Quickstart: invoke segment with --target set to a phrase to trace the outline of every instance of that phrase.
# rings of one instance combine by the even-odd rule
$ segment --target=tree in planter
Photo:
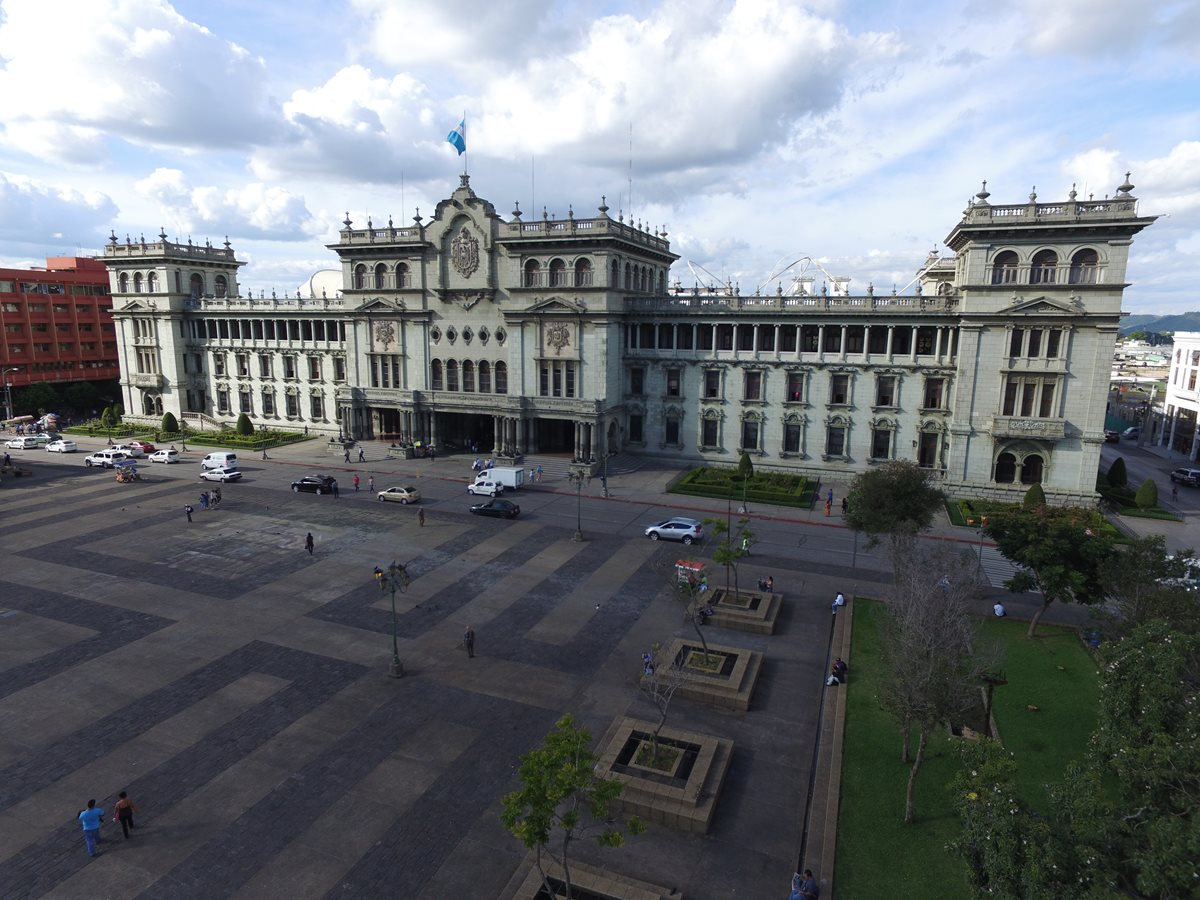
[[[900,724],[902,743],[901,761],[911,766],[906,788],[904,822],[913,822],[915,788],[930,734],[936,726],[947,724],[971,707],[984,674],[993,666],[990,654],[977,647],[978,619],[971,614],[971,604],[981,594],[973,556],[945,546],[919,548],[914,535],[893,537],[895,581],[884,621],[885,637],[883,658],[886,674],[878,699]],[[919,738],[915,757],[910,755],[911,732],[915,725]]]
[[[1104,589],[1100,574],[1101,563],[1112,553],[1113,541],[1094,511],[1080,508],[1043,506],[1035,509],[1010,508],[990,517],[986,532],[996,543],[1001,553],[1020,568],[1004,585],[1017,594],[1035,587],[1043,596],[1042,606],[1031,619],[1027,636],[1032,638],[1046,609],[1054,602],[1092,604],[1103,599]]]
[[[658,720],[651,737],[651,767],[659,766],[660,757],[659,746],[659,735],[666,722],[671,701],[679,689],[694,680],[694,676],[675,659],[663,660],[661,642],[655,642],[648,654],[650,660],[649,666],[645,667],[638,683],[639,692],[651,702],[658,714]]]
[[[1135,505],[1140,509],[1154,509],[1158,504],[1158,495],[1157,484],[1152,478],[1148,478],[1140,485],[1135,496]]]
[[[254,433],[254,428],[247,413],[240,413],[236,422],[236,433],[241,436],[248,436]]]
[[[1108,483],[1114,487],[1125,487],[1127,484],[1127,476],[1126,465],[1123,457],[1118,457],[1112,464],[1107,473]]]
[[[853,531],[868,534],[868,547],[876,546],[884,535],[891,539],[894,565],[898,555],[896,551],[899,542],[928,528],[943,500],[943,494],[930,481],[930,472],[909,461],[895,461],[887,463],[855,477],[848,495],[848,509],[845,519]]]
[[[1034,509],[1046,505],[1046,499],[1044,491],[1039,483],[1035,483],[1027,490],[1023,499],[1023,507],[1027,509]]]
[[[724,567],[726,572],[725,590],[730,591],[730,578],[732,574],[734,594],[740,593],[738,577],[738,565],[741,560],[749,556],[749,547],[754,543],[754,535],[749,527],[750,521],[747,517],[739,519],[735,528],[731,528],[730,523],[711,518],[704,520],[710,526],[713,534],[718,540],[713,552],[713,561]]]
[[[598,777],[595,770],[599,758],[590,750],[591,736],[585,728],[576,726],[573,716],[569,714],[561,718],[539,747],[522,756],[519,771],[522,788],[503,797],[500,819],[507,830],[535,852],[537,868],[548,896],[558,897],[545,866],[544,856],[556,863],[562,872],[566,899],[571,900],[572,890],[569,857],[572,843],[593,835],[601,847],[623,846],[626,831],[634,836],[644,831],[644,825],[635,816],[622,824],[616,821],[615,804],[622,790],[620,781]]]
[[[749,452],[743,451],[739,459],[737,470],[737,476],[742,482],[747,482],[753,478],[754,472],[753,464]]]
[[[1190,549],[1174,554],[1167,553],[1164,535],[1151,535],[1133,540],[1124,547],[1114,547],[1113,552],[1102,562],[1100,576],[1108,603],[1094,613],[1109,640],[1121,640],[1138,628],[1155,620],[1162,620],[1176,630],[1186,634],[1200,634],[1200,603],[1188,582],[1189,572],[1197,563]]]
[[[710,656],[703,628],[704,616],[701,611],[707,607],[708,603],[707,591],[701,589],[702,585],[690,579],[684,580],[680,578],[679,572],[675,564],[667,562],[662,565],[669,590],[684,604],[685,615],[691,623],[703,648],[706,662]]]
[[[168,411],[163,415],[161,423],[161,431],[165,434],[174,434],[179,431],[179,427],[177,419],[172,413]]]

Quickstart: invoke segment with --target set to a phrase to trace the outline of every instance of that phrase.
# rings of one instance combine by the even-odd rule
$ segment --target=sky
[[[1074,183],[1081,198],[1111,195],[1129,170],[1141,214],[1164,216],[1134,239],[1124,309],[1161,314],[1200,309],[1195,290],[1200,251],[1200,0],[979,0],[914,2],[813,0],[572,0],[176,0],[0,0],[0,266],[44,265],[45,256],[102,254],[108,234],[231,242],[242,261],[241,290],[293,292],[317,270],[338,268],[331,244],[348,212],[356,227],[427,216],[457,185],[462,162],[445,137],[464,115],[472,187],[507,219],[518,201],[525,216],[590,217],[605,197],[611,213],[669,234],[678,282],[730,280],[744,293],[774,289],[773,273],[792,263],[784,287],[796,273],[849,276],[853,293],[907,287],[931,249],[939,247],[984,179],[994,204],[1063,201]]]

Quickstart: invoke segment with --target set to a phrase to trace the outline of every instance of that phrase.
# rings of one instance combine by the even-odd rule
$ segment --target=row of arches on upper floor
[[[431,363],[430,389],[436,390],[507,394],[507,364],[502,362],[491,363],[485,360],[476,362],[469,360],[460,361],[452,359],[447,360],[433,359]]]
[[[526,260],[522,268],[521,282],[523,287],[590,287],[595,285],[595,271],[593,262],[587,258],[581,257],[570,263],[558,256],[545,262],[535,259]],[[410,265],[402,262],[392,266],[382,262],[371,266],[361,262],[354,267],[352,278],[353,288],[359,290],[407,289],[415,286]],[[666,289],[666,270],[628,262],[622,267],[620,261],[613,259],[610,266],[608,287],[646,293],[657,291],[662,294]]]
[[[152,271],[148,273],[136,272],[121,272],[118,277],[118,291],[124,293],[141,293],[159,293],[161,283],[157,272]],[[199,273],[192,273],[187,284],[191,298],[198,298],[209,294],[204,276]],[[226,276],[218,274],[213,277],[212,295],[218,298],[227,297],[229,288]],[[182,274],[175,271],[175,290],[178,294],[183,292]]]
[[[1094,248],[1082,248],[1075,251],[1065,262],[1056,250],[1046,248],[1035,251],[1025,262],[1014,249],[1005,249],[996,253],[991,264],[991,283],[995,285],[1013,284],[1095,284],[1101,281],[1102,266],[1099,253]]]

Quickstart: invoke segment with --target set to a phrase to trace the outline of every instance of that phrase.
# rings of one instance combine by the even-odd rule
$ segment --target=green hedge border
[[[143,439],[158,444],[192,444],[197,446],[228,447],[238,449],[260,451],[316,439],[315,436],[289,431],[262,431],[243,436],[230,428],[215,432],[190,431],[169,433],[154,429],[119,426],[107,429],[96,426],[71,426],[64,431],[74,435],[112,438]]]
[[[736,468],[706,466],[689,470],[667,489],[670,493],[719,499],[753,502],[801,508],[811,508],[817,485],[805,476],[768,472],[754,474],[744,492],[740,483],[734,483],[732,476],[736,476]]]

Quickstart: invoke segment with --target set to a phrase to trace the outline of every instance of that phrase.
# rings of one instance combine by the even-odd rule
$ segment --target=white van
[[[237,468],[237,457],[235,453],[228,451],[216,451],[206,455],[201,461],[201,465],[204,470],[224,467],[233,468]]]

